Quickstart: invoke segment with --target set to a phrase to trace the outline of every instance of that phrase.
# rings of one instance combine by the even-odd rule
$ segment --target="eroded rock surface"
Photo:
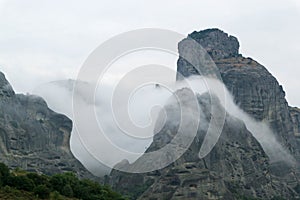
[[[68,171],[72,171],[81,177],[97,179],[85,169],[80,162],[75,159],[70,150],[69,140],[72,127],[72,121],[63,115],[54,112],[48,108],[46,102],[40,97],[31,95],[15,94],[10,84],[5,78],[4,74],[0,72],[0,161],[12,168],[19,167],[25,170],[39,172],[46,174],[51,174],[62,173]]]
[[[299,165],[290,166],[283,162],[271,163],[268,157],[259,143],[247,129],[243,121],[227,115],[224,127],[219,141],[207,157],[200,159],[198,154],[205,132],[205,122],[202,126],[192,144],[183,156],[174,163],[166,168],[149,173],[141,174],[131,174],[113,170],[111,174],[110,183],[121,192],[133,195],[133,198],[144,199],[240,199],[244,196],[262,199],[271,199],[278,196],[288,199],[299,199]],[[299,141],[300,109],[288,107],[283,88],[266,68],[252,59],[243,57],[239,52],[239,43],[237,39],[217,29],[209,29],[198,32],[194,32],[185,39],[179,43],[179,54],[183,56],[178,59],[178,72],[183,76],[188,77],[194,75],[204,75],[222,80],[232,94],[236,103],[247,113],[256,120],[269,124],[279,143],[299,162],[300,148]],[[154,141],[146,152],[151,152],[169,143],[172,139],[177,129],[176,122],[176,109],[172,106],[165,106],[172,117],[172,123],[167,121],[165,128],[154,136]],[[199,104],[204,114],[201,115],[202,122],[209,121],[211,114],[208,108],[210,103],[205,95],[198,97]],[[207,51],[211,58],[208,58],[206,54],[199,54],[197,45],[188,41],[191,39],[195,40]],[[124,168],[137,167],[136,164],[148,162],[142,157],[132,164],[123,162]],[[204,58],[210,65],[203,65]],[[216,68],[212,67],[210,60],[215,63]],[[182,57],[188,57],[190,63]]]
[[[121,172],[114,170],[111,174],[111,184],[118,190],[126,194],[133,195],[133,198],[144,199],[238,199],[243,196],[270,199],[279,194],[292,198],[297,193],[290,188],[282,183],[274,176],[270,173],[269,160],[261,146],[248,130],[242,121],[227,114],[221,136],[215,147],[204,159],[200,159],[198,155],[203,139],[206,134],[211,115],[210,108],[210,94],[205,94],[198,97],[201,113],[199,127],[197,134],[191,145],[181,158],[166,168],[152,172],[143,174],[132,174]],[[170,143],[177,131],[181,120],[173,117],[175,113],[180,111],[179,105],[166,105],[167,116],[172,119],[172,123],[168,123],[168,118],[166,124],[160,132],[155,135],[153,142],[146,152],[147,153],[157,150]],[[134,164],[124,163],[129,170],[131,166],[137,168],[136,163],[144,163],[148,161],[142,155]],[[183,94],[185,89],[177,91],[177,95]],[[219,109],[224,109],[221,105],[217,105]]]

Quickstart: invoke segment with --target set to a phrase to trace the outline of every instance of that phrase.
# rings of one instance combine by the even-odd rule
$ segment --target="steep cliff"
[[[187,37],[197,41],[209,54],[217,66],[222,80],[234,97],[236,103],[247,113],[258,121],[264,121],[268,123],[276,135],[278,141],[291,151],[295,156],[299,155],[300,149],[296,141],[297,134],[294,133],[294,128],[296,121],[292,119],[292,115],[285,97],[285,93],[282,86],[278,82],[274,76],[263,66],[251,58],[246,58],[239,54],[239,43],[237,39],[218,29],[210,29],[198,32],[194,32]],[[194,67],[181,58],[178,59],[178,72],[187,77],[195,74],[199,74],[197,70],[193,70]],[[181,49],[190,49],[190,47],[184,47],[185,43],[180,41],[179,46],[179,55]]]
[[[204,94],[198,97],[201,113],[199,127],[197,134],[188,150],[174,163],[163,169],[148,173],[142,174],[130,174],[113,170],[111,174],[111,183],[116,190],[126,194],[133,195],[133,198],[144,199],[236,199],[244,197],[253,197],[267,199],[280,195],[290,198],[293,198],[296,194],[293,189],[280,182],[277,178],[270,173],[269,160],[267,156],[258,142],[246,128],[242,121],[227,114],[223,130],[220,138],[213,150],[203,160],[197,156],[205,135],[207,131],[208,123],[211,119],[211,96],[208,94]],[[180,118],[173,118],[176,111],[180,112],[180,105],[168,104],[165,108],[168,117],[165,125],[160,132],[155,135],[153,142],[146,152],[147,153],[157,150],[170,143],[174,136],[180,123]],[[122,163],[127,170],[133,167],[137,168],[137,163],[143,164],[149,162],[146,157],[141,156],[133,165]],[[187,96],[187,89],[177,90],[177,95]],[[218,110],[224,109],[221,105],[217,103]],[[189,100],[186,105],[190,105]],[[188,130],[184,133],[188,134]]]
[[[179,55],[186,55],[196,66],[186,61],[182,56],[178,59],[177,70],[180,74],[186,77],[193,75],[203,75],[213,77],[222,80],[233,96],[235,103],[255,120],[269,125],[277,140],[297,161],[292,166],[284,161],[271,162],[258,141],[246,127],[243,121],[227,114],[223,130],[220,139],[210,153],[203,159],[198,158],[198,154],[205,132],[205,128],[198,131],[194,141],[186,153],[174,163],[165,168],[151,173],[141,174],[131,174],[113,170],[111,174],[110,183],[121,192],[131,194],[140,199],[242,199],[242,197],[254,197],[260,199],[271,199],[279,196],[289,199],[299,199],[299,164],[298,166],[300,148],[299,141],[300,109],[289,107],[282,87],[266,68],[252,59],[243,57],[239,52],[239,43],[237,39],[218,29],[209,29],[203,31],[191,33],[188,37],[179,43]],[[150,152],[163,146],[170,142],[176,129],[173,117],[160,132],[155,135],[153,142],[146,152]],[[207,52],[211,60],[215,63],[216,68],[207,65],[203,65],[195,50],[197,44],[185,42],[191,38],[201,45]],[[207,96],[203,95],[198,97],[199,104],[203,111],[202,122],[211,117],[209,108],[211,102],[207,101]],[[128,169],[135,167],[140,164],[149,162],[143,156],[131,164],[123,162],[123,166]],[[167,104],[166,110],[174,116],[174,105],[169,108]],[[225,109],[218,105],[220,110]],[[265,134],[262,129],[260,134]],[[177,79],[182,78],[177,75]]]
[[[73,171],[79,176],[87,178],[96,178],[86,170],[75,158],[70,151],[69,140],[72,127],[72,121],[66,117],[60,114],[54,112],[48,108],[46,102],[41,98],[37,96],[17,94],[16,95],[9,83],[5,78],[4,74],[0,72],[0,162],[2,162],[13,168],[18,167],[30,171],[40,172],[46,174],[51,174],[60,173],[68,171]]]
[[[293,107],[288,108],[290,109],[290,111],[292,119],[294,126],[294,130],[293,128],[296,138],[297,136],[297,140],[300,140],[300,109],[295,107],[291,108]]]

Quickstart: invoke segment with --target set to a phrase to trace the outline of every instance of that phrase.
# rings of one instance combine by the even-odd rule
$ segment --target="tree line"
[[[27,172],[19,169],[11,170],[4,164],[0,162],[0,189],[6,191],[10,189],[18,190],[30,193],[39,199],[66,199],[65,197],[72,199],[93,200],[121,200],[125,199],[118,193],[112,190],[109,186],[100,184],[94,181],[86,179],[81,179],[77,178],[75,174],[71,172],[49,176],[43,174],[39,174],[31,172]]]

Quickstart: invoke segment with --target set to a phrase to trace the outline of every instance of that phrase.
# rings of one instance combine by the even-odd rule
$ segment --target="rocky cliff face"
[[[199,32],[195,31],[187,36],[191,38],[192,38],[200,44],[208,53],[214,60],[229,58],[240,56],[239,52],[239,48],[240,46],[238,41],[236,37],[228,35],[228,34],[218,29],[207,29]]]
[[[187,37],[194,39],[206,49],[217,66],[222,80],[226,86],[233,95],[236,103],[247,113],[258,121],[264,121],[269,124],[276,135],[278,141],[282,144],[294,154],[298,156],[299,152],[299,146],[295,141],[297,136],[294,131],[295,122],[292,118],[292,114],[285,98],[285,93],[282,87],[278,82],[266,68],[251,58],[246,58],[239,54],[239,44],[236,38],[227,34],[220,30],[216,29],[211,29],[203,31],[194,32]],[[198,74],[196,70],[192,70],[193,66],[189,65],[184,59],[179,58],[178,63],[178,72],[187,77],[196,74]],[[189,49],[189,47],[182,47],[186,44],[182,42],[179,45],[179,50],[184,48]]]
[[[259,143],[246,128],[243,122],[227,114],[225,124],[219,141],[210,154],[203,159],[198,158],[198,154],[205,131],[198,132],[194,141],[186,153],[173,164],[161,170],[145,174],[129,174],[113,170],[110,181],[113,186],[124,193],[134,194],[141,199],[241,199],[241,196],[255,197],[261,199],[270,199],[276,196],[281,196],[287,199],[299,199],[299,167],[297,163],[293,168],[281,162],[271,163]],[[299,162],[300,147],[299,142],[300,109],[289,107],[282,87],[266,68],[252,59],[243,57],[239,52],[239,43],[237,39],[217,29],[210,29],[205,31],[195,32],[179,43],[179,54],[189,56],[198,69],[181,57],[178,60],[178,72],[185,77],[193,75],[207,75],[222,80],[233,96],[235,102],[247,113],[256,120],[265,122],[269,124],[277,139]],[[167,123],[167,127],[155,135],[153,143],[147,151],[152,151],[170,142],[171,134],[176,128],[172,127],[172,123]],[[189,46],[184,42],[190,38],[196,40],[207,52],[218,68],[205,67],[201,63],[202,57],[198,57],[194,50],[195,45]],[[209,104],[204,95],[198,98],[201,109],[205,111],[203,119],[209,119],[211,114],[207,108]],[[136,163],[147,162],[142,156]],[[134,167],[135,163],[131,164],[122,163],[129,168]]]
[[[236,58],[226,59],[215,61],[220,70],[224,82],[235,98],[236,103],[245,111],[254,118],[260,121],[264,121],[268,123],[276,135],[278,141],[291,152],[295,155],[298,155],[297,145],[295,141],[295,134],[292,126],[294,126],[288,104],[285,98],[285,94],[282,88],[277,81],[263,66],[249,58]]]
[[[293,107],[288,108],[290,109],[290,111],[292,119],[294,126],[294,133],[298,141],[300,138],[300,109],[295,107],[291,108]]]
[[[212,151],[203,159],[199,159],[198,154],[204,137],[207,131],[208,123],[211,119],[211,103],[209,94],[204,94],[198,97],[199,104],[202,110],[200,118],[199,128],[196,136],[193,142],[186,152],[174,163],[164,169],[149,173],[143,174],[133,174],[125,173],[113,170],[111,174],[111,183],[115,189],[120,191],[126,194],[133,195],[133,198],[144,199],[236,199],[244,197],[253,197],[265,199],[270,199],[276,195],[280,194],[286,197],[292,198],[297,194],[293,189],[283,184],[274,176],[270,173],[269,160],[267,156],[258,142],[246,128],[245,124],[242,121],[227,114],[223,130],[220,139]],[[170,104],[165,107],[167,115],[171,117],[172,123],[167,122],[160,132],[155,135],[153,142],[146,152],[151,152],[157,150],[170,143],[176,132],[180,123],[180,118],[174,120],[173,114],[180,110],[179,105]],[[149,162],[143,156],[134,163],[123,166],[128,170],[131,166],[136,168],[137,163],[143,164]],[[177,95],[187,95],[185,89],[177,91]],[[219,104],[217,104],[218,110],[225,109]]]
[[[4,74],[0,72],[0,162],[2,162],[13,168],[18,167],[30,171],[40,172],[46,174],[51,174],[60,173],[68,171],[72,171],[82,177],[90,178],[94,178],[74,157],[70,151],[69,143],[70,133],[72,128],[72,124],[71,120],[64,116],[56,113],[49,109],[45,101],[41,98],[36,96],[17,94],[16,95],[11,86],[5,78]]]
[[[294,109],[290,108],[285,98],[285,93],[282,86],[278,82],[274,76],[263,66],[251,58],[246,58],[238,53],[236,47],[236,41],[232,41],[231,36],[217,29],[212,29],[208,31],[195,32],[187,37],[194,39],[205,49],[212,52],[215,47],[219,53],[219,56],[210,55],[218,68],[219,77],[224,83],[233,96],[236,104],[252,117],[256,120],[266,122],[271,128],[277,139],[285,149],[287,149],[299,163],[300,157],[300,148],[299,137],[297,129],[299,122],[297,117],[298,109]],[[284,163],[272,163],[272,173],[279,175],[284,182],[291,183],[291,180],[298,180],[300,168],[298,164],[292,169],[288,169]],[[185,70],[193,67],[179,57],[178,64],[178,72],[187,77],[197,73],[197,71]],[[203,34],[208,41],[215,41],[210,44],[224,44],[233,43],[227,47],[218,45],[208,47],[206,43],[196,38],[203,38]],[[179,50],[184,49],[189,50],[188,46],[185,47],[185,42],[179,43]],[[227,56],[224,52],[228,52],[228,47],[232,48],[231,52],[237,53],[231,56]],[[206,72],[203,67],[199,66],[200,70]],[[187,74],[186,71],[193,72]],[[292,181],[294,187],[296,183]]]

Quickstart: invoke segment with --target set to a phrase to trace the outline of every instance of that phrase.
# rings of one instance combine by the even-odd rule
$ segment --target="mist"
[[[156,134],[164,124],[160,122],[160,127],[155,127],[158,116],[158,114],[176,90],[183,88],[188,87],[197,93],[202,94],[208,91],[216,94],[227,113],[243,121],[248,129],[258,141],[272,162],[284,161],[290,164],[294,164],[294,159],[283,147],[276,139],[273,131],[266,122],[261,122],[257,121],[248,115],[234,103],[234,99],[223,83],[217,79],[200,76],[191,76],[186,82],[178,81],[166,81],[165,85],[153,84],[144,85],[131,92],[130,100],[120,95],[114,111],[127,111],[130,119],[133,125],[142,128],[148,127],[150,131],[140,132],[135,135],[130,135],[120,128],[120,124],[116,123],[116,119],[112,107],[112,100],[115,89],[115,85],[108,82],[100,84],[95,91],[95,98],[92,102],[86,99],[86,93],[89,89],[91,83],[82,81],[66,80],[51,82],[40,86],[34,90],[34,94],[41,96],[45,99],[48,105],[52,110],[64,114],[74,121],[72,102],[74,85],[77,84],[79,91],[75,94],[81,108],[83,118],[84,124],[83,130],[88,130],[84,133],[80,133],[73,127],[70,140],[71,150],[75,157],[90,171],[96,175],[101,176],[109,173],[112,167],[121,161],[127,159],[131,163],[140,157],[150,145],[153,139],[154,129]],[[91,121],[85,112],[85,108],[91,108],[92,106],[95,111],[98,125],[105,134],[105,139],[98,134],[99,128],[91,128]],[[108,146],[106,141],[110,141],[118,148],[131,153],[129,154],[118,154],[111,152],[107,152]],[[129,82],[128,85],[122,85],[122,90],[127,90],[132,89]],[[86,138],[85,142],[82,142],[82,135]],[[101,155],[101,162],[97,155]],[[213,87],[208,89],[208,85]]]
[[[277,140],[274,133],[274,130],[272,130],[267,122],[263,121],[258,121],[250,116],[244,111],[235,103],[234,98],[231,93],[227,90],[226,86],[221,81],[214,79],[204,77],[205,82],[211,82],[207,85],[213,85],[213,91],[218,97],[222,105],[225,109],[227,113],[243,121],[248,129],[258,141],[261,145],[264,150],[269,157],[271,162],[276,162],[283,161],[293,165],[296,161],[290,154]],[[196,76],[190,77],[190,79],[193,86],[198,93],[199,85],[204,82]],[[199,90],[200,94],[203,89],[203,85]],[[220,94],[225,94],[225,96],[221,96]],[[219,92],[223,89],[223,93]]]

